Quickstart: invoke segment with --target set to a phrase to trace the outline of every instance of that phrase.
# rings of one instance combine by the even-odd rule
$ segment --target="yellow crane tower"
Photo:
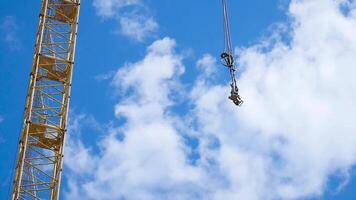
[[[28,90],[26,99],[22,130],[20,138],[12,195],[12,200],[42,200],[40,199],[57,200],[59,197],[63,160],[63,151],[67,126],[72,77],[80,6],[80,0],[42,0],[42,3],[37,34]]]

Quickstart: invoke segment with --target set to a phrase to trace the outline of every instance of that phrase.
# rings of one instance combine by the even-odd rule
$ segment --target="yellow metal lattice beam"
[[[42,4],[34,54],[28,90],[26,100],[23,124],[19,145],[18,156],[15,173],[12,196],[12,200],[26,199],[34,199],[38,200],[43,199],[55,200],[59,199],[59,195],[63,162],[63,151],[67,126],[69,104],[76,42],[80,4],[80,0],[42,0]]]

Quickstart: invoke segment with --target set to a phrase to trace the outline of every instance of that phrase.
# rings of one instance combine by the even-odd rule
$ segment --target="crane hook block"
[[[235,105],[240,106],[243,104],[243,100],[242,99],[238,93],[239,92],[236,92],[232,90],[231,93],[231,95],[229,97],[230,101],[231,99]]]
[[[236,77],[236,68],[235,59],[233,53],[233,48],[231,37],[229,20],[228,15],[228,11],[227,0],[222,0],[223,7],[224,27],[224,50],[222,54],[220,56],[222,64],[229,68],[229,70],[231,78],[231,93],[229,97],[228,98],[233,101],[234,105],[241,106],[243,102],[243,101],[239,95],[238,92],[237,82]]]

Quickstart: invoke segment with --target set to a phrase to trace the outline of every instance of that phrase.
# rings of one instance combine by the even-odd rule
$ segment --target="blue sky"
[[[348,75],[355,71],[352,61],[356,59],[347,56],[355,51],[356,45],[350,37],[356,28],[355,6],[353,1],[335,1],[336,7],[342,4],[351,12],[345,17],[326,2],[335,2],[326,0],[319,6],[309,5],[307,1],[261,0],[241,1],[230,1],[230,12],[234,45],[236,45],[242,71],[239,75],[248,105],[241,109],[231,106],[226,97],[229,90],[227,72],[215,59],[223,49],[221,1],[204,1],[138,0],[127,6],[121,4],[122,0],[111,0],[113,7],[100,7],[105,0],[82,1],[71,105],[71,126],[63,184],[62,199],[71,199],[84,194],[87,199],[111,199],[106,197],[98,198],[98,194],[106,192],[114,199],[133,199],[144,196],[148,199],[166,199],[171,196],[182,199],[205,199],[204,193],[215,199],[231,199],[242,197],[249,199],[261,199],[265,194],[261,188],[270,185],[273,191],[269,199],[315,199],[350,200],[355,199],[356,175],[354,168],[356,152],[354,148],[356,127],[342,117],[352,120],[355,106],[346,99],[356,99],[352,93],[356,87],[356,83]],[[40,1],[5,1],[0,9],[0,160],[0,199],[6,199],[18,141],[38,19]],[[161,188],[154,178],[126,177],[126,170],[139,175],[140,169],[125,168],[125,163],[142,161],[119,153],[108,160],[114,150],[120,151],[127,152],[150,152],[162,157],[162,163],[169,162],[168,168],[150,162],[146,167],[171,186]],[[162,132],[146,145],[129,135],[139,135],[139,125],[149,133],[152,127],[158,127]],[[123,27],[124,19],[131,23],[135,22],[142,23],[151,22],[140,36],[135,35],[139,30],[131,32]],[[162,90],[162,98],[138,91],[137,84],[148,91]],[[105,190],[106,185],[124,184],[122,191],[116,193],[111,189]],[[288,91],[300,94],[306,98],[294,99],[288,105]],[[147,191],[143,196],[129,197],[129,193],[142,190]],[[160,136],[170,135],[165,146],[160,144]],[[202,186],[202,181],[216,182],[217,185]],[[313,22],[321,23],[318,36]],[[233,164],[238,171],[240,164],[242,173],[233,174]],[[156,119],[148,122],[138,121],[151,117]],[[173,191],[179,191],[188,196],[179,196]],[[221,193],[214,193],[211,188],[217,188]],[[324,48],[335,49],[321,53]],[[76,154],[84,160],[76,161]],[[100,162],[113,167],[102,167]],[[335,66],[342,72],[333,72]],[[335,55],[342,55],[339,59],[333,59]],[[104,179],[105,175],[112,176],[109,180]],[[137,98],[140,103],[134,102],[131,98]],[[163,168],[167,173],[156,172]],[[298,74],[288,79],[288,74]],[[331,119],[336,122],[325,125]],[[276,142],[276,146],[264,144]],[[323,9],[333,14],[324,14]],[[143,73],[136,76],[135,70]],[[327,117],[318,117],[322,112]],[[191,189],[182,186],[191,184]],[[135,184],[128,182],[135,178]],[[104,176],[100,171],[108,171]],[[279,167],[283,173],[278,175]],[[141,102],[148,102],[146,107]]]

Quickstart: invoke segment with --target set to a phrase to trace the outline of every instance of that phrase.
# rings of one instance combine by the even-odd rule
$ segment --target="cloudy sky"
[[[218,58],[223,48],[223,38],[221,4],[220,0],[179,0],[83,0],[81,11],[70,116],[69,136],[67,140],[61,199],[116,200],[293,200],[356,200],[356,65],[356,2],[352,0],[230,0],[230,11],[233,41],[237,58],[239,86],[245,104],[240,108],[233,105],[227,98],[229,94],[229,74]],[[0,199],[5,199],[8,193],[18,140],[40,6],[40,1],[5,1],[0,9]]]

